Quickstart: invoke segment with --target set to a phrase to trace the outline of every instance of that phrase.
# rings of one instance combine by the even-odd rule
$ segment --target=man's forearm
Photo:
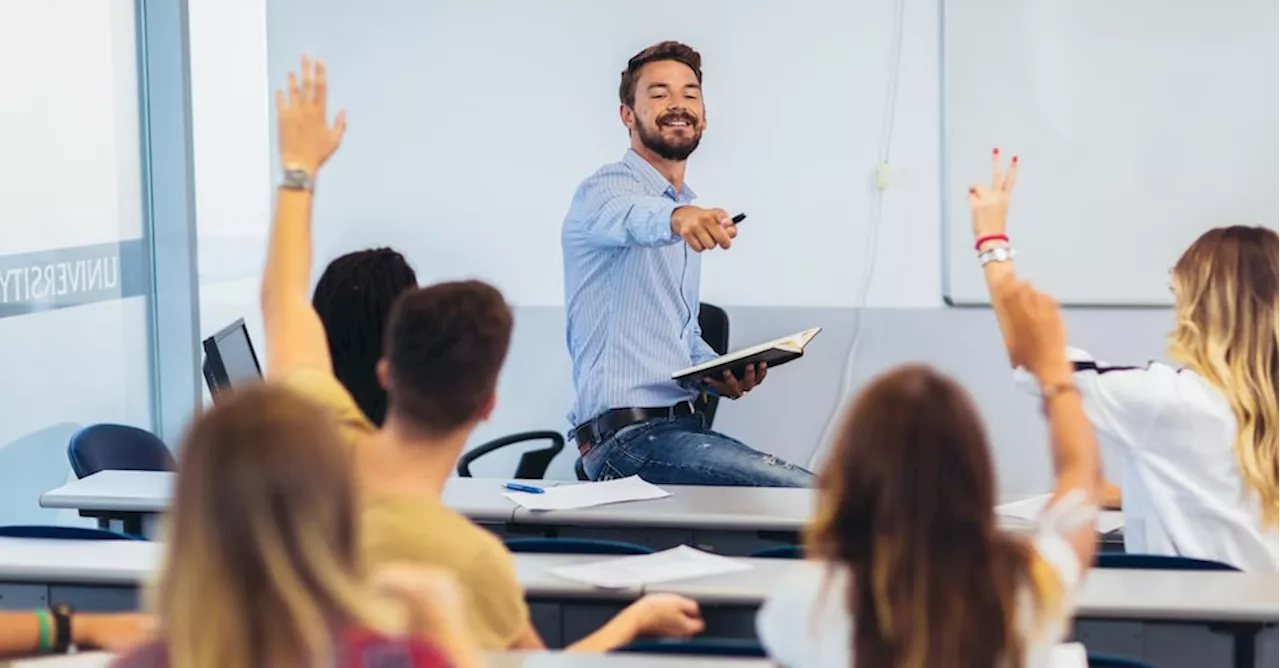
[[[302,190],[281,188],[277,192],[276,210],[270,235],[268,251],[261,289],[262,305],[264,318],[270,319],[276,309],[276,305],[286,300],[307,300],[310,279],[312,247],[311,238],[311,221],[312,193]]]

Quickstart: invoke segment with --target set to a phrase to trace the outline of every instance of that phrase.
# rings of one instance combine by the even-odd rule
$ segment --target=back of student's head
[[[497,289],[479,280],[442,283],[411,291],[402,296],[393,309],[386,340],[386,379],[391,400],[390,414],[399,425],[425,435],[447,434],[486,418],[493,407],[497,381],[509,347],[513,321],[510,309]]]
[[[1184,253],[1172,270],[1172,287],[1176,296],[1177,323],[1170,337],[1170,355],[1221,389],[1231,405],[1237,421],[1236,456],[1249,487],[1257,494],[1265,523],[1275,527],[1280,494],[1278,439],[1280,432],[1280,412],[1277,407],[1278,349],[1277,313],[1278,259],[1278,239],[1276,231],[1260,227],[1235,226],[1212,229],[1201,236]]]
[[[416,273],[401,254],[389,248],[379,248],[349,253],[337,258],[328,265],[316,286],[313,297],[313,305],[325,328],[336,377],[348,390],[364,413],[376,424],[381,425],[385,417],[387,406],[386,392],[378,382],[375,369],[383,354],[384,330],[395,300],[406,291],[417,286]]]
[[[857,623],[852,642],[856,665],[908,668],[1013,665],[1020,662],[1022,642],[1012,631],[1016,588],[1029,572],[1030,549],[1002,533],[994,517],[995,494],[993,468],[982,424],[965,391],[950,379],[924,366],[905,366],[882,375],[862,391],[849,408],[818,480],[818,511],[808,539],[811,554],[852,572],[850,591],[840,592]]]
[[[348,623],[377,626],[364,608],[357,585],[357,530],[351,462],[326,410],[281,387],[263,385],[235,391],[192,424],[184,442],[168,530],[165,561],[154,596],[171,667],[218,668],[227,666],[306,665],[330,650],[329,629]]]

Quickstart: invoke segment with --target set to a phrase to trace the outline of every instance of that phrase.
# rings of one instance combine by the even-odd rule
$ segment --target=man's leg
[[[624,430],[614,437],[605,441],[588,455],[585,464],[592,479],[607,479],[637,475],[654,484],[681,484],[780,487],[808,487],[813,485],[813,473],[766,453],[759,452],[728,436],[703,428],[699,415],[672,421],[655,421]]]

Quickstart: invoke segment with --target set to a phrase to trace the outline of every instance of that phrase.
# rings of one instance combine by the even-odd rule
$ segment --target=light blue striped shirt
[[[671,212],[694,201],[695,195],[686,183],[679,192],[637,152],[629,149],[620,162],[606,165],[579,185],[562,228],[567,327],[566,342],[573,364],[576,399],[567,419],[575,426],[612,408],[668,406],[694,397],[698,393],[671,380],[673,371],[717,357],[713,350],[702,340],[697,318],[700,287],[700,256],[671,231]]]

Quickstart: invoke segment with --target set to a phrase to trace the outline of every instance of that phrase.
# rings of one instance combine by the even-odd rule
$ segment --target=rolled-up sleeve
[[[662,246],[676,242],[680,238],[671,230],[671,217],[674,210],[682,205],[673,199],[647,192],[644,184],[620,165],[607,167],[586,180],[578,188],[566,219],[565,232],[567,237],[580,243],[605,247]]]

